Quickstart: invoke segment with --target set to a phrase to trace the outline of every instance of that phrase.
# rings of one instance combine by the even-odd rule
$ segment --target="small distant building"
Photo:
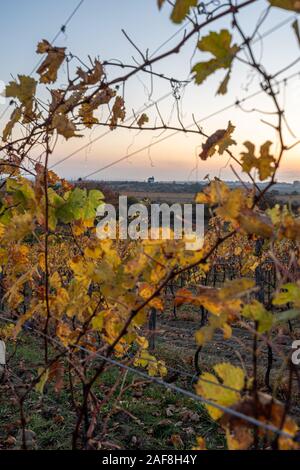
[[[148,184],[152,184],[156,181],[155,180],[154,176],[152,176],[147,179]]]

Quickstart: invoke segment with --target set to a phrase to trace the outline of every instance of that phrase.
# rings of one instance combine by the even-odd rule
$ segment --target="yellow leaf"
[[[146,300],[147,299],[155,292],[155,288],[147,283],[141,283],[139,287],[139,294],[142,298]]]
[[[83,81],[79,84],[82,85],[92,85],[98,83],[101,79],[104,73],[102,64],[96,58],[94,65],[92,69],[88,71],[84,71],[80,68],[77,69],[77,74],[82,80]]]
[[[57,290],[61,288],[61,278],[58,272],[57,271],[53,273],[50,278],[49,281],[51,287]]]
[[[37,82],[33,78],[29,76],[23,75],[18,75],[19,83],[15,81],[10,81],[6,88],[6,97],[12,97],[17,98],[21,104],[27,107],[28,103],[32,104],[34,95],[35,95]]]
[[[203,160],[207,160],[208,157],[212,157],[215,153],[218,146],[218,152],[221,156],[229,146],[237,144],[231,137],[231,133],[232,134],[235,128],[229,120],[227,129],[222,129],[217,131],[208,138],[206,142],[202,146],[202,151],[199,156]]]
[[[7,138],[10,136],[14,126],[20,119],[22,115],[22,113],[21,108],[17,107],[13,112],[10,117],[10,120],[6,125],[3,131],[3,141],[7,141]]]
[[[66,347],[70,344],[71,340],[71,335],[72,331],[68,325],[66,323],[60,322],[57,327],[56,330],[56,334],[57,336],[65,347]]]
[[[260,236],[263,238],[272,238],[274,229],[268,216],[264,214],[259,213],[249,209],[245,209],[238,215],[238,221],[241,227],[246,233],[253,234]]]
[[[62,135],[67,139],[68,139],[75,136],[78,137],[80,136],[75,134],[76,128],[75,124],[68,119],[66,115],[60,114],[55,114],[52,121],[53,128],[57,130],[58,134]]]
[[[241,424],[240,426],[236,426],[233,431],[230,431],[227,427],[226,432],[226,438],[227,442],[228,450],[245,450],[249,449],[253,441],[253,436],[251,431],[248,427]]]
[[[205,188],[203,193],[198,193],[196,197],[196,202],[199,203],[209,204],[210,205],[221,204],[227,200],[229,196],[230,192],[230,188],[224,182],[216,180],[211,182],[210,185]]]
[[[222,218],[227,221],[233,221],[238,218],[242,207],[245,205],[244,192],[240,187],[236,189],[231,191],[227,198],[223,203],[221,207],[216,210],[216,214]]]
[[[166,375],[167,374],[167,370],[164,361],[158,361],[154,356],[149,354],[149,352],[144,349],[142,349],[139,353],[137,357],[135,358],[134,363],[135,366],[140,366],[146,368],[147,368],[149,376],[157,376],[157,375],[162,377]]]
[[[255,284],[254,280],[246,278],[237,278],[239,279],[229,280],[231,281],[226,281],[221,289],[219,294],[220,298],[225,300],[229,298],[240,297],[240,296],[245,294],[248,290],[254,288]]]
[[[42,63],[37,70],[37,72],[40,76],[40,83],[46,84],[55,82],[57,78],[57,74],[58,70],[62,64],[65,59],[65,47],[54,47],[46,40],[44,40],[38,44],[37,49],[37,53],[42,54],[47,54],[46,58]]]
[[[102,249],[100,244],[92,246],[88,246],[84,249],[84,253],[86,257],[93,259],[97,259],[101,256],[102,252]]]
[[[268,0],[271,5],[277,7],[288,10],[297,11],[295,12],[300,12],[300,1],[298,0]]]
[[[46,269],[45,264],[45,255],[44,253],[40,253],[38,256],[38,264],[41,269],[45,272]]]
[[[31,77],[23,75],[18,75],[19,83],[15,81],[10,81],[6,88],[6,97],[12,97],[17,98],[21,104],[23,115],[23,119],[24,123],[29,122],[33,119],[34,115],[33,111],[34,99],[34,94],[35,96],[37,82]],[[14,125],[20,118],[20,111],[16,110],[16,114],[11,115],[11,124],[9,125]],[[9,131],[9,127],[5,132],[6,135]]]
[[[138,126],[141,128],[145,123],[149,122],[149,118],[148,118],[147,114],[144,113],[142,114],[141,115],[137,121]]]
[[[39,382],[35,385],[35,389],[38,393],[43,394],[44,388],[49,376],[49,369],[46,369],[46,370],[42,367],[40,368],[38,368],[38,376],[40,376]]]
[[[193,78],[197,84],[203,83],[206,78],[215,72],[220,69],[229,69],[225,77],[221,83],[217,91],[217,94],[225,94],[227,91],[228,83],[230,79],[231,70],[233,61],[240,48],[235,44],[231,44],[232,40],[232,36],[228,30],[223,29],[219,32],[211,32],[206,36],[203,37],[198,43],[198,48],[204,52],[209,52],[215,57],[209,60],[195,64],[192,70],[195,74]]]
[[[149,345],[147,338],[140,336],[139,335],[136,339],[137,344],[143,349],[147,349]]]
[[[224,324],[222,330],[223,328],[224,339],[230,339],[232,335],[232,330],[231,326],[226,323]]]
[[[91,103],[83,103],[79,111],[79,115],[82,119],[83,124],[88,128],[92,128],[93,125],[98,123],[99,122],[97,118],[93,116],[94,109]]]
[[[15,328],[15,324],[11,323],[8,324],[2,327],[0,327],[0,340],[6,341],[10,339],[16,339],[14,338]]]
[[[258,322],[258,332],[263,333],[267,331],[272,327],[273,321],[273,314],[265,309],[264,305],[254,299],[250,304],[245,305],[242,311],[242,315],[245,317]]]
[[[171,16],[172,21],[175,23],[181,23],[186,16],[187,14],[188,16],[191,7],[196,7],[197,5],[197,0],[176,0]],[[162,3],[161,1],[158,6],[161,7]]]
[[[104,312],[101,312],[99,315],[98,313],[96,317],[92,319],[92,326],[95,330],[100,331],[102,330],[104,321]]]
[[[258,170],[260,180],[262,181],[269,177],[273,175],[274,169],[275,159],[269,152],[272,142],[268,141],[263,144],[260,148],[260,157],[257,158],[255,155],[255,145],[248,141],[244,143],[244,144],[248,151],[249,152],[242,152],[242,165],[243,171],[249,173],[253,168]]]
[[[193,450],[207,450],[206,446],[205,439],[201,437],[197,437],[196,440],[197,444],[196,446],[191,449]]]
[[[0,240],[5,232],[5,227],[1,222],[0,225]]]
[[[225,363],[221,363],[214,366],[213,369],[221,381],[213,374],[206,372],[201,375],[196,386],[196,390],[197,394],[222,406],[229,407],[239,401],[241,397],[240,392],[244,387],[245,381],[245,376],[244,372],[241,368]],[[223,415],[223,411],[216,408],[211,405],[205,405],[209,413],[213,419],[217,420]],[[221,386],[222,384],[231,388],[225,388]]]
[[[126,115],[124,99],[122,97],[118,96],[117,96],[115,100],[115,102],[112,109],[112,114],[110,122],[110,129],[112,130],[116,128],[119,120],[122,122],[124,121]]]
[[[274,298],[273,301],[273,305],[280,305],[278,306],[284,305],[288,303],[292,303],[296,307],[300,307],[300,285],[295,283],[289,283],[282,285],[281,290],[282,288],[281,292],[277,293]]]

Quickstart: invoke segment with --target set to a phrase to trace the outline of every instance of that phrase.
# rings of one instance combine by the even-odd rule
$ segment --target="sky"
[[[81,177],[108,166],[94,175],[93,179],[116,180],[144,180],[151,175],[157,180],[201,180],[208,174],[231,180],[236,180],[226,156],[216,156],[204,162],[198,158],[203,140],[199,135],[156,131],[116,130],[109,133],[106,128],[95,127],[81,138],[66,140],[61,137],[51,158],[50,166],[61,176],[69,179]],[[149,49],[149,56],[182,27],[170,22],[168,5],[159,11],[155,0],[85,0],[70,22],[65,32],[56,40],[55,45],[65,47],[86,62],[88,55],[104,60],[120,60],[129,65],[140,59],[138,54],[122,33],[122,27],[143,52]],[[243,64],[235,61],[228,92],[225,96],[216,96],[216,91],[226,71],[221,71],[210,77],[200,87],[190,83],[181,90],[178,105],[180,120],[186,127],[193,123],[193,115],[207,134],[227,127],[229,119],[236,127],[234,137],[239,144],[231,149],[237,157],[241,153],[245,140],[252,140],[258,147],[268,139],[274,143],[272,149],[275,154],[278,147],[274,130],[262,122],[261,118],[274,122],[274,117],[250,112],[253,108],[271,111],[270,100],[262,94],[246,101],[242,110],[233,105],[237,99],[241,100],[260,89],[259,79]],[[18,74],[30,74],[39,59],[35,52],[37,43],[44,38],[51,41],[80,0],[9,0],[0,0],[1,9],[0,24],[1,44],[0,81],[6,83]],[[124,92],[127,117],[152,104],[147,111],[150,126],[160,124],[157,111],[153,103],[158,100],[159,111],[165,121],[176,127],[180,127],[175,99],[168,81],[154,78],[152,93],[150,76],[141,72],[126,83]],[[291,27],[291,21],[255,45],[255,53],[270,73],[280,70],[299,56],[299,47]],[[190,78],[191,65],[203,60],[208,60],[211,56],[195,51],[196,38],[193,38],[180,54],[176,54],[155,65],[153,70],[181,80]],[[289,143],[296,141],[292,134],[300,136],[299,106],[300,102],[300,73],[286,84],[281,83],[278,90],[280,102],[285,106],[290,130],[284,129]],[[260,0],[239,13],[239,20],[246,32],[252,33],[258,19],[267,6],[267,0]],[[299,147],[295,147],[284,161],[279,174],[281,181],[292,181],[300,178]],[[290,12],[274,8],[261,29],[262,34],[293,16]],[[203,30],[202,35],[230,27],[230,17],[217,21]],[[174,46],[183,36],[183,30],[158,51],[163,52]],[[106,70],[109,78],[119,76],[121,72],[118,67],[110,67]],[[300,62],[281,77],[300,72]],[[66,81],[66,70],[63,66],[58,82],[62,84]],[[7,104],[3,103],[0,107],[0,116]],[[3,128],[8,112],[0,122]],[[78,149],[98,139],[83,150]],[[235,41],[239,42],[241,38],[234,34]],[[231,105],[227,111],[217,112]],[[113,163],[124,156],[122,162]]]

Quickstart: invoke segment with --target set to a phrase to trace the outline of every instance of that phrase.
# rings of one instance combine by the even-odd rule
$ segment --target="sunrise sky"
[[[143,180],[152,175],[158,180],[201,180],[207,174],[232,180],[236,180],[225,156],[216,157],[204,162],[197,157],[202,140],[198,137],[179,133],[145,150],[139,150],[170,135],[173,131],[161,132],[117,130],[109,133],[106,128],[96,127],[80,139],[73,139],[67,142],[60,138],[51,162],[54,165],[97,137],[107,134],[53,168],[59,175],[69,178],[83,177],[133,152],[137,153],[103,171],[97,173],[93,179],[131,179]],[[167,6],[159,11],[155,0],[85,0],[68,26],[65,34],[60,35],[54,45],[67,47],[73,54],[86,61],[88,55],[97,56],[102,60],[118,59],[128,64],[134,63],[132,56],[139,61],[138,54],[121,32],[122,27],[144,52],[148,47],[150,55],[182,26],[171,23]],[[0,26],[2,57],[0,65],[0,80],[6,83],[19,73],[29,75],[39,59],[35,52],[37,42],[44,38],[50,41],[80,0],[10,0],[10,2],[1,2]],[[235,61],[227,96],[214,96],[225,72],[221,70],[199,87],[189,83],[182,92],[179,104],[182,122],[188,127],[193,121],[192,114],[198,121],[259,90],[259,80],[246,66]],[[291,26],[293,14],[274,8],[261,29],[261,34],[291,17],[290,22],[255,45],[255,52],[270,73],[280,70],[299,56],[299,46]],[[234,136],[239,145],[231,148],[237,156],[245,140],[251,140],[259,146],[268,139],[274,142],[273,150],[276,151],[275,133],[272,128],[262,123],[261,117],[272,122],[272,117],[243,111],[235,107],[199,123],[208,134],[227,126],[229,119],[237,127]],[[155,78],[153,84],[153,94],[149,96],[151,84],[148,74],[141,73],[126,84],[125,99],[128,116],[162,97],[171,91],[169,82]],[[192,59],[196,37],[180,53],[155,65],[154,71],[185,80],[189,77],[190,65],[211,57],[197,51]],[[280,84],[280,101],[286,108],[289,126],[294,135],[300,137],[299,105],[300,101],[300,73],[286,84]],[[261,0],[239,13],[240,22],[248,33],[252,33],[258,19],[267,6],[266,0]],[[294,149],[283,163],[280,173],[281,180],[290,181],[300,179],[299,146]],[[175,126],[179,126],[173,95],[159,102],[159,110],[165,121]],[[270,103],[262,94],[243,104],[246,110],[256,109],[271,110]],[[202,31],[202,35],[230,26],[230,18],[216,22]],[[154,106],[147,110],[151,125],[159,124],[156,110]],[[182,38],[183,30],[159,51],[168,50]],[[279,77],[284,77],[300,71],[300,62]],[[106,69],[109,77],[122,74],[122,70],[111,67]],[[64,68],[59,78],[59,83],[64,83],[67,74]],[[296,139],[286,130],[288,141],[292,144]],[[0,124],[1,128],[10,114],[6,113]],[[7,104],[0,104],[0,116],[4,109]],[[235,41],[240,42],[240,38],[235,35]]]

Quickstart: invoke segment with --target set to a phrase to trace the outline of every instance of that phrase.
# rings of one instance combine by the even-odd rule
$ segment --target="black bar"
[[[214,465],[219,464],[220,468],[241,469],[241,466],[246,464],[252,466],[259,463],[259,468],[263,468],[263,465],[270,469],[272,465],[294,465],[298,468],[300,454],[296,451],[179,451],[169,450],[161,451],[127,450],[113,451],[98,451],[0,451],[0,468],[7,469],[14,468],[15,464],[23,467],[27,464],[32,468],[40,468],[45,465],[58,464],[62,465],[67,464],[69,468],[73,467],[87,468],[87,465],[93,465],[93,469],[115,466],[121,466],[124,468],[137,468],[142,465],[151,467],[156,466],[162,467],[163,465],[168,467],[179,466],[182,468],[189,467],[193,467],[199,469],[199,464],[210,468]]]

